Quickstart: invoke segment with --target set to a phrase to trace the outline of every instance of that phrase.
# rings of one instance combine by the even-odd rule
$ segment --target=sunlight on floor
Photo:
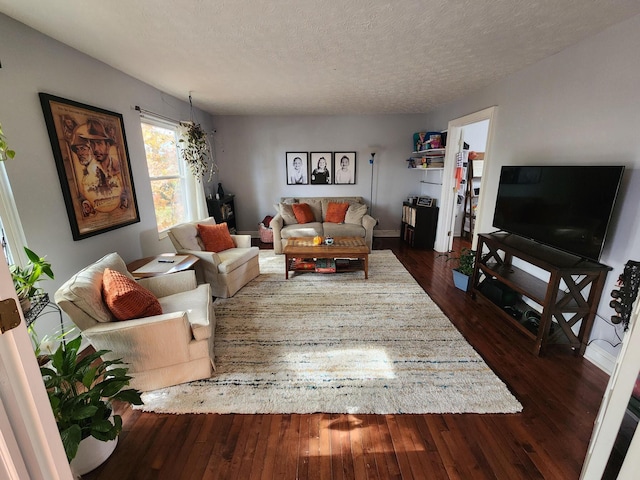
[[[291,363],[288,368],[302,376],[320,378],[324,376],[331,377],[337,375],[354,379],[391,379],[396,377],[392,364],[384,350],[378,349],[340,349],[315,353],[311,352],[292,352],[286,356],[286,360]]]

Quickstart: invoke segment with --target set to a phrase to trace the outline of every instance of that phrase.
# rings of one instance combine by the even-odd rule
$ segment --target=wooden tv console
[[[487,301],[511,325],[531,339],[533,355],[539,355],[548,344],[569,344],[577,355],[584,355],[607,274],[612,269],[605,265],[578,257],[512,234],[499,232],[490,234],[479,234],[471,292],[474,299],[479,297]],[[518,319],[493,302],[483,292],[485,281],[496,281],[541,306],[538,329],[533,329],[527,319]],[[514,257],[545,271],[549,277],[547,282],[511,264]],[[522,305],[518,308],[534,310],[529,306]],[[571,328],[579,324],[578,334]]]

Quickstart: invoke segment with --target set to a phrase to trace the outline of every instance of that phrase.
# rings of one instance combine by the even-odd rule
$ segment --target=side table
[[[153,277],[174,273],[186,270],[193,269],[200,259],[194,255],[188,254],[179,254],[168,253],[159,255],[142,258],[131,262],[127,266],[127,270],[137,279]]]

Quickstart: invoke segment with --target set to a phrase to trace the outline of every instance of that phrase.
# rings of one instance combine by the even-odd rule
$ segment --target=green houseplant
[[[42,288],[34,286],[43,274],[51,279],[55,279],[51,268],[51,264],[45,258],[40,256],[28,248],[24,247],[25,252],[28,258],[28,262],[24,267],[14,264],[10,265],[9,268],[17,295],[21,303],[23,310],[28,310],[30,303],[30,299],[42,292]]]
[[[103,349],[79,359],[79,350],[82,337],[78,337],[66,343],[62,343],[51,357],[51,362],[40,369],[67,457],[70,462],[75,458],[81,441],[90,437],[105,442],[116,439],[122,428],[122,418],[118,415],[113,415],[111,401],[116,400],[140,406],[142,402],[139,390],[125,388],[129,383],[128,368],[123,367],[120,360],[106,361],[100,360],[101,356],[109,352]]]
[[[203,177],[209,167],[209,174],[208,181],[210,181],[215,169],[215,164],[213,160],[212,151],[207,134],[200,124],[190,121],[180,122],[181,129],[178,143],[180,147],[180,155],[189,166],[193,175],[199,179]]]
[[[15,151],[9,149],[4,133],[2,129],[2,125],[0,123],[0,161],[3,161],[7,159],[13,159],[15,156]]]
[[[469,291],[470,277],[473,275],[475,264],[476,251],[465,247],[461,250],[459,255],[455,256],[451,256],[451,253],[445,255],[448,257],[447,261],[453,261],[457,264],[453,269],[453,273],[454,283],[456,287],[464,291]]]

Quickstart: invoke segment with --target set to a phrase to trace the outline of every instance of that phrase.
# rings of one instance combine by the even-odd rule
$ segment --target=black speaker
[[[515,291],[493,278],[489,278],[484,280],[478,287],[478,290],[486,297],[494,303],[502,308],[515,305],[519,298],[519,296]]]

